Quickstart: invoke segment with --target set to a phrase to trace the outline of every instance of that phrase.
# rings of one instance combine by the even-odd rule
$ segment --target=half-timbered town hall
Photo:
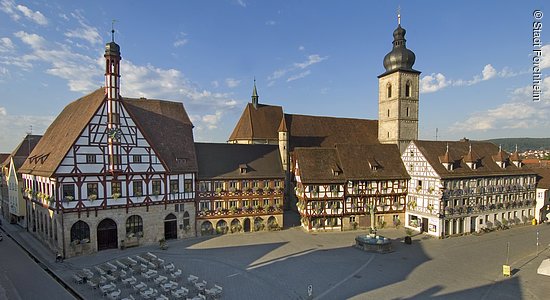
[[[113,41],[106,44],[105,56],[105,86],[67,105],[48,129],[20,170],[26,187],[27,208],[30,230],[53,250],[61,252],[67,257],[106,249],[156,243],[160,240],[175,239],[194,235],[195,197],[194,190],[197,167],[191,122],[182,103],[159,100],[125,98],[120,95],[120,46]]]

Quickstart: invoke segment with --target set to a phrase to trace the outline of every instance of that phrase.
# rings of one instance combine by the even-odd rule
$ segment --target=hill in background
[[[515,147],[517,146],[520,152],[528,150],[535,150],[550,149],[550,138],[499,138],[497,139],[493,139],[485,140],[493,143],[497,145],[502,145],[502,149],[506,151],[511,152],[515,151]]]

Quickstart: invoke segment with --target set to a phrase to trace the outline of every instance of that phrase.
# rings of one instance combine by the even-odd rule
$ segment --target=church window
[[[390,134],[391,133],[387,132],[387,137],[390,138]]]
[[[408,80],[405,86],[405,95],[406,97],[410,97],[411,95],[411,85],[409,81]]]
[[[407,107],[406,110],[406,115],[408,118],[409,114],[409,107]]]
[[[387,113],[387,117],[390,117],[390,111],[388,108]]]
[[[391,98],[392,96],[392,87],[390,83],[388,83],[387,88],[387,98]]]

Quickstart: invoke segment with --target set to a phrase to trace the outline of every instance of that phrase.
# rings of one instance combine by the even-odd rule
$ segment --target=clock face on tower
[[[110,138],[114,140],[116,140],[120,139],[122,132],[120,128],[111,128],[113,129],[109,129],[107,133]]]

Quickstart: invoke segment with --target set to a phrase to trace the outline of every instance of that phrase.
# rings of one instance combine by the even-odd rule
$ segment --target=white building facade
[[[514,161],[514,155],[509,155],[491,143],[467,141],[454,142],[434,141],[412,141],[402,155],[402,160],[411,178],[407,198],[406,227],[438,237],[443,237],[479,231],[485,228],[495,228],[530,223],[535,216],[536,188],[536,174],[530,170],[522,168],[520,160]]]

